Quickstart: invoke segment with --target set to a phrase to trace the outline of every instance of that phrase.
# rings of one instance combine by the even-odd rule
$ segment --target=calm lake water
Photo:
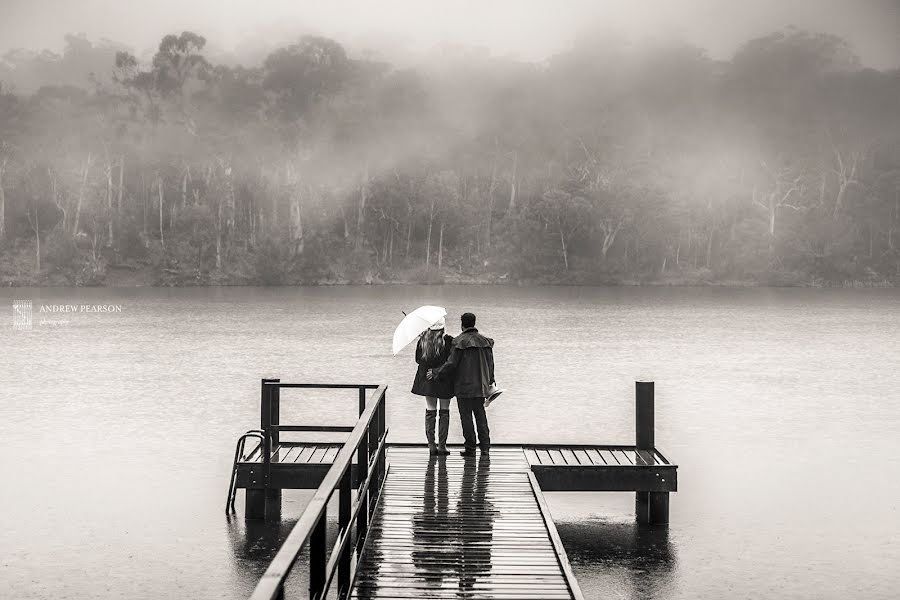
[[[258,424],[259,378],[280,376],[283,381],[388,383],[388,421],[393,441],[418,441],[424,404],[408,392],[415,369],[412,348],[391,357],[390,336],[403,311],[426,303],[447,306],[450,333],[458,332],[458,313],[477,312],[479,329],[496,340],[497,381],[510,390],[489,410],[494,441],[633,443],[633,381],[644,378],[656,380],[657,444],[679,464],[679,492],[673,495],[669,528],[636,528],[631,494],[549,493],[549,504],[587,599],[788,598],[896,598],[900,583],[900,452],[900,290],[435,287],[344,287],[328,288],[133,289],[0,289],[0,597],[12,598],[244,598],[312,493],[286,493],[283,523],[264,525],[225,520],[223,506],[236,436]],[[356,405],[353,393],[307,394],[294,390],[282,393],[283,422],[352,424]],[[39,314],[40,304],[120,304],[119,313]],[[13,331],[12,300],[33,300],[34,330]],[[462,440],[455,416],[450,440]]]

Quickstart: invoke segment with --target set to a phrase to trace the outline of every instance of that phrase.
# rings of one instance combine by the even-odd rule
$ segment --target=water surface
[[[802,289],[415,287],[0,290],[0,429],[0,582],[3,598],[244,598],[311,494],[304,491],[285,494],[284,522],[264,524],[225,519],[222,509],[236,436],[258,424],[259,378],[280,377],[286,381],[388,383],[388,421],[393,441],[419,441],[424,406],[408,392],[414,372],[412,347],[392,358],[389,337],[402,311],[430,302],[446,306],[453,316],[469,309],[479,315],[479,329],[496,340],[497,380],[510,390],[489,411],[494,440],[508,442],[632,443],[633,439],[633,382],[644,377],[657,381],[657,444],[679,464],[679,492],[673,496],[669,528],[638,528],[632,523],[632,494],[549,494],[550,506],[586,598],[894,598],[900,583],[900,483],[896,477],[900,427],[900,292],[892,290],[806,290]],[[352,424],[356,405],[353,394],[285,392],[283,421]],[[41,304],[120,304],[121,312],[53,315],[67,323],[41,324]],[[33,331],[12,330],[12,300],[31,299],[35,310]],[[452,333],[459,331],[456,317],[447,319]],[[456,421],[450,438],[462,439]]]

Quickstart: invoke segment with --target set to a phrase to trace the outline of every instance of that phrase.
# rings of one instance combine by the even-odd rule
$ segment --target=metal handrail
[[[244,453],[245,444],[247,438],[252,437],[259,439],[259,446],[253,450],[254,453],[264,445],[264,432],[261,430],[248,430],[246,433],[239,437],[236,446],[232,472],[225,507],[226,514],[233,512],[237,488],[238,463],[245,458]]]
[[[309,597],[318,600],[326,595],[336,573],[338,577],[338,597],[348,596],[352,574],[350,570],[351,558],[350,531],[355,520],[357,531],[355,547],[363,540],[368,529],[369,520],[377,502],[385,473],[385,454],[387,431],[385,424],[385,404],[386,386],[377,386],[374,402],[368,404],[301,517],[294,526],[255,588],[250,600],[273,600],[283,598],[285,583],[303,548],[309,545],[310,590]],[[327,506],[334,492],[339,490],[339,527],[336,544],[329,555],[326,546]],[[359,487],[355,500],[351,502],[351,466],[355,454],[357,458]],[[284,387],[326,387],[304,384],[263,384]],[[343,388],[362,388],[363,386],[332,386]],[[367,469],[363,478],[363,464]]]
[[[335,384],[331,383],[325,384],[293,383],[284,383],[276,381],[272,381],[266,380],[262,385],[283,388],[321,389],[354,389],[375,390],[382,386],[375,384]]]

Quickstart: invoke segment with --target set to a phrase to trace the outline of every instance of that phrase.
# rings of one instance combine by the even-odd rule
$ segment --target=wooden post
[[[311,533],[309,545],[309,582],[310,598],[321,598],[324,590],[327,575],[326,570],[327,559],[326,538],[327,508],[316,523]]]
[[[376,444],[383,437],[386,429],[386,392],[384,396],[376,400],[380,402],[377,412],[377,439]],[[377,479],[379,487],[384,478],[386,468],[384,452],[378,454],[377,462],[377,471],[378,475]]]
[[[669,521],[669,492],[651,492],[649,496],[649,522],[652,524],[667,524]]]
[[[271,425],[280,425],[280,387],[274,386],[270,386],[271,390],[270,395],[269,409],[270,413],[270,417],[269,421]],[[271,436],[273,449],[280,444],[280,436],[278,430],[273,430]],[[269,379],[265,381],[273,383],[279,383],[281,379]]]
[[[367,476],[368,456],[368,440],[365,436],[360,442],[357,448],[357,476],[355,484],[358,491],[364,482]],[[358,494],[358,502],[360,505],[357,515],[356,532],[357,540],[363,539],[367,533],[368,525],[368,497],[368,493]],[[361,389],[360,396],[364,404],[364,394]],[[357,544],[357,549],[362,550],[361,544]]]
[[[268,512],[280,516],[281,490],[269,489],[269,483],[272,433],[271,428],[273,417],[273,391],[278,389],[265,384],[280,381],[279,379],[269,379],[263,378],[261,382],[260,411],[260,428],[263,432],[262,457],[260,464],[251,470],[251,484],[245,491],[245,519],[265,519]],[[274,425],[279,421],[276,415]],[[266,510],[268,504],[271,510]]]
[[[352,485],[357,487],[366,479],[366,471],[363,460],[366,455],[367,439],[357,448],[357,468],[356,479],[352,480]],[[366,406],[366,395],[367,390],[363,387],[358,387],[358,402],[359,416],[361,416],[365,410]],[[358,518],[358,531],[365,527],[365,520],[360,521]]]
[[[636,445],[638,450],[652,450],[655,444],[654,437],[654,382],[637,381],[635,385]],[[637,491],[635,497],[635,515],[638,523],[649,523],[650,492],[642,491]]]
[[[654,455],[655,451],[655,398],[654,381],[638,381],[635,388],[636,440],[636,448]],[[636,491],[635,508],[637,523],[656,524],[669,522],[669,492],[654,492]]]
[[[265,457],[268,450],[268,439],[265,434],[266,428],[262,427],[264,432],[260,450],[263,460],[259,463],[252,466],[250,470],[250,480],[245,493],[245,519],[266,519],[266,490],[268,469],[265,463]],[[263,384],[262,389],[261,402],[262,406],[268,406],[267,389]]]
[[[655,448],[654,425],[654,382],[650,381],[638,381],[636,384],[636,445],[638,449],[651,451]]]
[[[341,479],[339,490],[339,504],[338,535],[349,538],[352,529],[351,518],[351,470],[349,465]],[[340,598],[348,595],[351,578],[351,563],[353,544],[347,543],[345,549],[341,551],[338,566],[338,594]]]
[[[271,379],[263,378],[261,382],[260,411],[260,429],[266,432],[269,428],[271,411],[270,413],[270,402],[269,391],[265,383],[275,380]]]
[[[272,425],[276,426],[280,424],[280,387],[266,384],[279,383],[279,378],[262,379],[262,394],[264,398],[268,390],[268,400],[267,405],[268,423],[262,430],[267,431],[270,442],[269,456],[280,443],[280,435],[278,430],[271,429]],[[266,518],[280,518],[281,509],[282,489],[270,487],[270,469],[266,470],[266,496],[268,504]]]
[[[265,519],[266,513],[266,491],[268,471],[265,458],[268,450],[268,440],[270,409],[270,403],[269,390],[265,384],[270,379],[261,379],[260,411],[260,428],[263,432],[264,439],[261,443],[261,449],[262,459],[259,465],[254,465],[250,470],[251,481],[245,492],[245,519]]]
[[[368,510],[370,515],[373,513],[376,505],[379,481],[378,476],[377,443],[378,445],[377,434],[377,410],[376,416],[372,423],[368,427],[366,434],[368,450],[367,454],[369,463],[373,463],[373,479],[367,491],[368,498],[367,503]]]
[[[259,489],[247,488],[245,495],[245,519],[265,519],[266,514],[265,505],[266,507],[265,489]]]

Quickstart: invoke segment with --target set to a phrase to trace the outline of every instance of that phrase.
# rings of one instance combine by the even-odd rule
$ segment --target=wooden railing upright
[[[387,434],[385,419],[386,386],[287,384],[272,380],[263,380],[263,420],[269,415],[268,423],[262,423],[266,441],[264,470],[267,470],[272,448],[280,431],[323,431],[323,427],[281,426],[277,420],[279,388],[317,388],[340,389],[359,388],[360,416],[321,484],[298,521],[294,526],[254,590],[250,600],[280,600],[284,598],[285,584],[303,549],[309,547],[309,598],[316,600],[326,597],[336,577],[338,598],[347,597],[353,581],[353,553],[359,553],[386,474],[385,454]],[[334,544],[329,553],[326,536],[328,504],[336,491],[339,492],[338,509],[338,530]],[[351,466],[355,455],[357,462],[358,483],[354,489]],[[366,393],[370,389],[375,389],[371,402],[367,402]],[[330,430],[343,432],[347,428],[335,428]]]

